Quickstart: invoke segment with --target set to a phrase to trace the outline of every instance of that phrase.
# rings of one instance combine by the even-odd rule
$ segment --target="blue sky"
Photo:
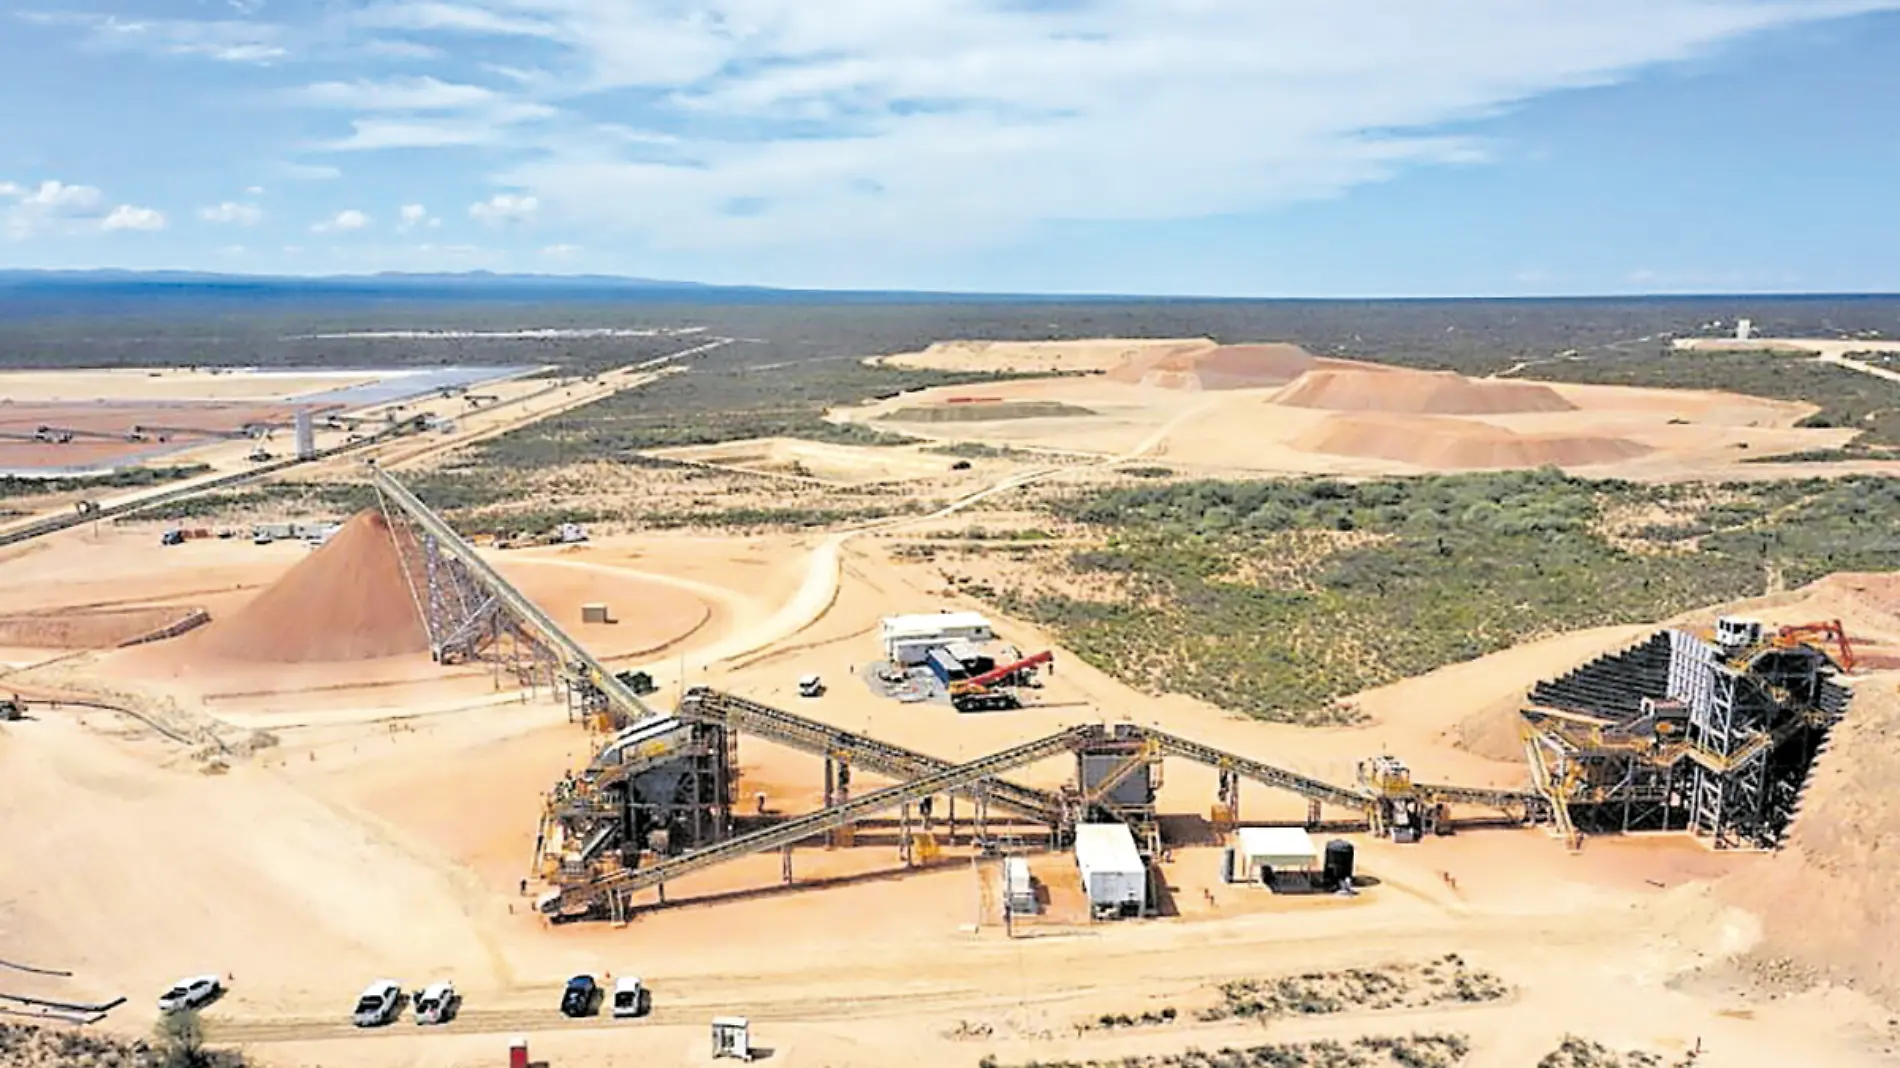
[[[386,270],[581,272],[812,287],[1291,296],[1900,290],[1900,0],[881,0],[9,0],[0,30],[0,267],[166,267],[305,275]]]

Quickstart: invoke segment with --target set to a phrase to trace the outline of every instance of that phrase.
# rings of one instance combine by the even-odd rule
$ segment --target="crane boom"
[[[1800,642],[1809,636],[1833,640],[1840,654],[1839,665],[1843,670],[1852,672],[1856,665],[1856,657],[1852,643],[1839,619],[1806,623],[1783,626],[1778,629],[1776,638],[1777,644],[1786,645]]]

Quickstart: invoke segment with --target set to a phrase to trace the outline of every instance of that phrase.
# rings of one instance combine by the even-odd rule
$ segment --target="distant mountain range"
[[[199,286],[247,288],[354,289],[463,287],[616,289],[661,290],[755,287],[709,287],[700,283],[600,275],[499,274],[487,271],[456,273],[422,273],[392,272],[315,276],[259,275],[173,270],[136,270],[114,269],[68,270],[0,270],[0,288],[42,288],[116,286]]]
[[[631,301],[703,303],[928,303],[1090,301],[1128,299],[1121,297],[787,289],[607,275],[503,274],[485,271],[458,273],[385,273],[317,276],[254,275],[174,270],[36,270],[0,269],[0,315],[84,310],[108,305],[119,309],[240,300],[251,303],[469,302]]]

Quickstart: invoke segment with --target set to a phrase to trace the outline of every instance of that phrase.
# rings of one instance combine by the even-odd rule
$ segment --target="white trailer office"
[[[1081,878],[1093,915],[1110,918],[1140,916],[1147,910],[1147,872],[1130,830],[1124,823],[1079,824],[1076,828],[1074,851]]]
[[[980,614],[972,612],[944,612],[885,617],[880,625],[884,656],[892,663],[907,665],[923,663],[931,650],[943,648],[954,643],[990,641],[994,636],[990,622]]]

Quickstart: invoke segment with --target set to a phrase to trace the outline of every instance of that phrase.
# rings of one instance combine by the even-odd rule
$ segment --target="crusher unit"
[[[1853,664],[1853,649],[1837,622],[1786,627],[1770,634],[1758,621],[1724,616],[1708,634],[1671,629],[1535,687],[1521,716],[1534,781],[1553,801],[1554,827],[1575,845],[1585,832],[1686,831],[1715,848],[1774,848],[1787,830],[1815,756],[1848,706],[1851,691],[1837,676]],[[1819,638],[1834,639],[1837,658],[1822,650]]]

